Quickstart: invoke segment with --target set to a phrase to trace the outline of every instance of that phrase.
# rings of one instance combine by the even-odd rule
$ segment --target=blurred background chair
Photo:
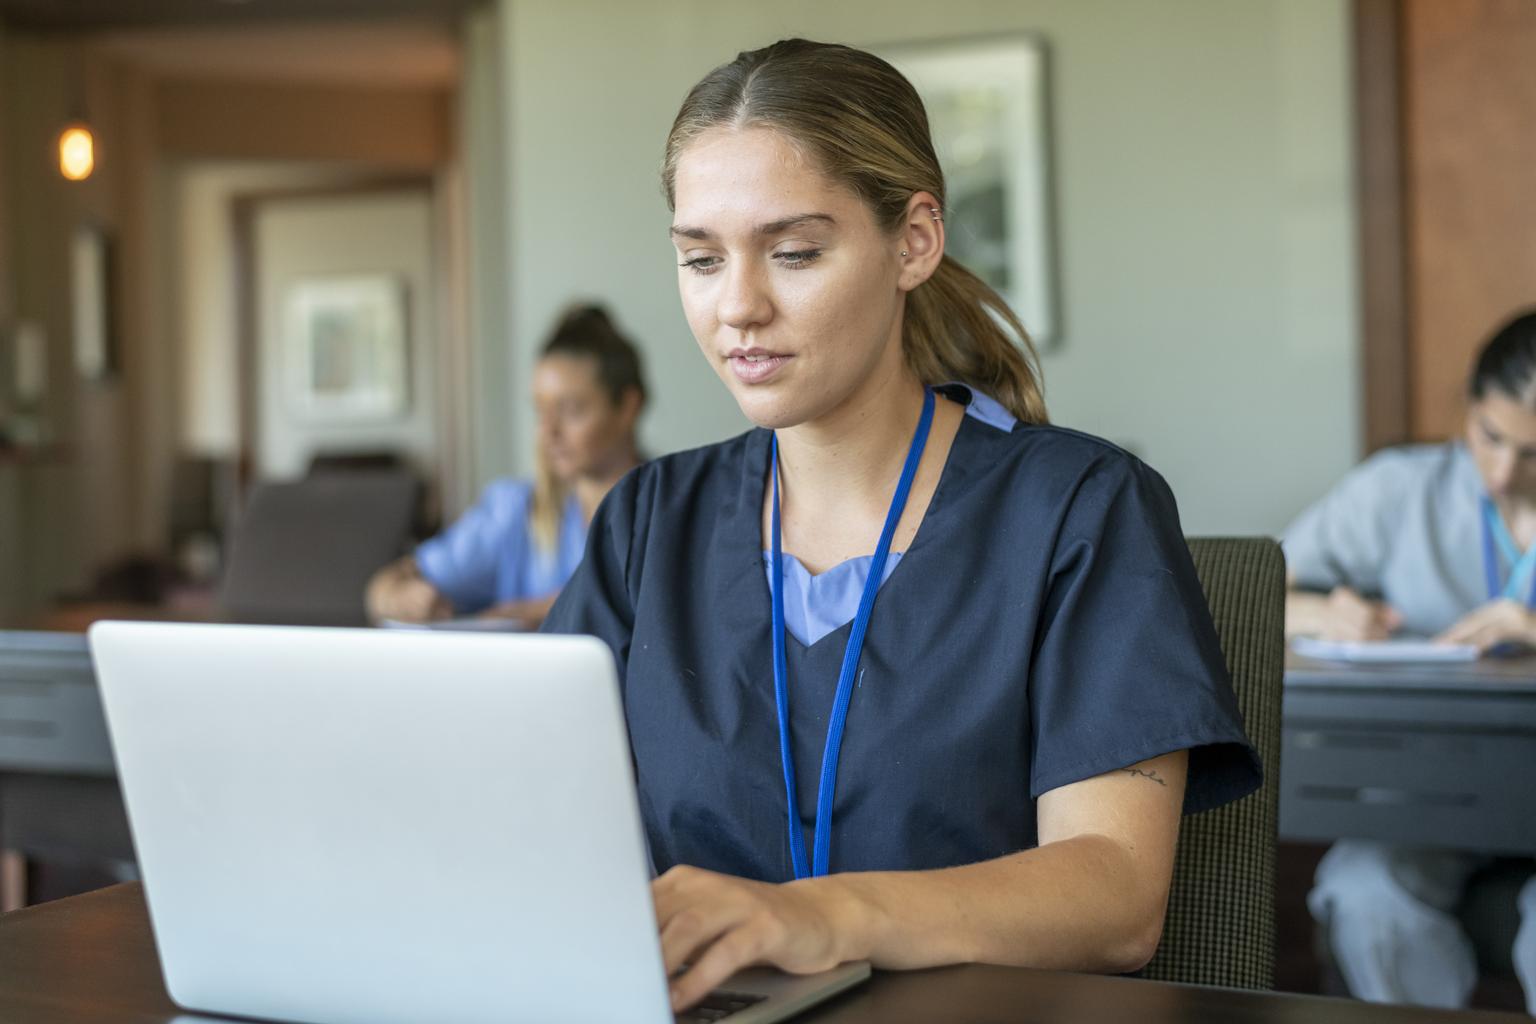
[[[222,617],[239,622],[358,626],[367,624],[363,591],[372,573],[401,554],[409,542],[420,499],[421,482],[410,471],[356,471],[319,473],[295,482],[257,484],[234,526],[220,598]]]
[[[1285,570],[1280,546],[1269,538],[1195,538],[1188,542],[1217,630],[1247,732],[1263,763],[1264,785],[1247,798],[1182,820],[1163,941],[1142,976],[1160,980],[1255,989],[1273,988],[1275,953],[1275,882],[1284,647],[1283,631]]]

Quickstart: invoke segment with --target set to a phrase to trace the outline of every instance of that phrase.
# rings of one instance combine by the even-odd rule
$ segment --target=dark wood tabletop
[[[1333,1024],[1466,1022],[1470,1024],[1529,1023],[1530,1018],[1513,1014],[1467,1013],[1381,1006],[1317,997],[1249,992],[1095,976],[974,965],[906,973],[878,973],[867,984],[800,1018],[806,1024],[888,1024],[910,1020],[926,1024],[1028,1022],[1133,1021],[1139,1024],[1232,1024]],[[178,1011],[165,994],[140,886],[130,883],[0,916],[0,1020],[10,1024],[73,1024],[114,1021],[129,1024],[176,1021],[186,1024],[220,1019]]]

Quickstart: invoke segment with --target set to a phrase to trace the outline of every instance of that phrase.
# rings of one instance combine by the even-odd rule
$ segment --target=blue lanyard
[[[1536,543],[1522,555],[1518,550],[1492,500],[1485,496],[1481,500],[1482,515],[1481,520],[1485,577],[1490,602],[1501,598],[1519,600],[1521,579],[1531,577],[1531,590],[1526,601],[1527,607],[1536,608]],[[1501,583],[1498,553],[1500,549],[1512,567],[1507,581]]]
[[[828,872],[832,827],[832,807],[840,749],[862,648],[896,527],[900,519],[927,439],[935,404],[933,392],[926,389],[923,408],[870,568],[843,658],[824,750],[814,832],[814,871],[807,868],[803,831],[800,819],[790,730],[786,659],[777,439],[775,434],[772,445],[771,580],[774,679],[781,753],[787,800],[789,842],[795,877],[822,876]]]

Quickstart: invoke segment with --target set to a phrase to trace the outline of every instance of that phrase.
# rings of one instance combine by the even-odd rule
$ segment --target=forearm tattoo
[[[1147,771],[1132,767],[1119,769],[1122,771],[1137,776],[1144,777],[1166,788],[1167,782],[1159,776],[1156,770]]]

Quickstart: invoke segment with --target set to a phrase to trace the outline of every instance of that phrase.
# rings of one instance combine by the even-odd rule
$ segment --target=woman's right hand
[[[1328,595],[1322,634],[1324,639],[1336,641],[1371,641],[1384,640],[1402,626],[1402,615],[1398,610],[1384,603],[1367,599],[1348,587],[1339,586]]]
[[[451,617],[453,609],[450,603],[426,580],[418,578],[402,581],[388,593],[381,603],[381,617],[398,621],[419,623]]]
[[[413,558],[406,557],[382,569],[369,582],[365,598],[370,619],[376,623],[385,620],[418,623],[451,617],[453,613],[452,603],[422,576]]]

